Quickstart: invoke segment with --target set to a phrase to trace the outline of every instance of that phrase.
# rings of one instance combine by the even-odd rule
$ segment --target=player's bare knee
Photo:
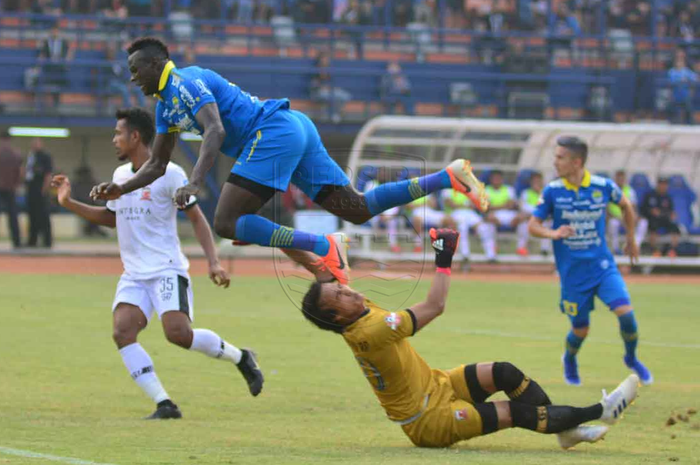
[[[506,401],[498,401],[494,403],[496,409],[498,420],[498,429],[504,429],[513,427],[513,423],[512,416],[510,408],[510,402]]]
[[[582,339],[587,337],[589,331],[589,327],[582,327],[580,328],[573,328],[572,330],[574,334],[578,337]]]
[[[369,211],[364,212],[362,211],[349,211],[341,215],[341,218],[346,221],[348,221],[356,225],[361,225],[369,221],[373,217]]]
[[[125,326],[114,326],[112,337],[118,349],[122,349],[122,348],[137,342],[138,329]]]
[[[633,307],[630,305],[623,305],[613,309],[614,314],[619,317],[624,315],[633,311]]]
[[[224,238],[231,239],[235,239],[236,226],[236,222],[238,218],[224,218],[218,215],[216,215],[214,219],[214,229],[217,235]]]
[[[192,329],[187,325],[173,325],[165,328],[165,335],[167,340],[171,343],[189,350],[192,344],[193,334]]]

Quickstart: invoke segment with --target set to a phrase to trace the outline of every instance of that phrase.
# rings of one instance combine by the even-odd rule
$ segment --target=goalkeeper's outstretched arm
[[[436,254],[435,260],[436,266],[436,271],[426,300],[410,307],[416,319],[416,332],[421,329],[437,317],[443,313],[451,281],[451,268],[452,258],[455,252],[460,233],[447,229],[441,229],[439,230],[431,229],[430,234],[431,238],[431,242]]]

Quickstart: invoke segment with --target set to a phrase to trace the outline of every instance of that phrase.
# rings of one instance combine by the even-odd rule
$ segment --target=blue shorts
[[[598,283],[594,286],[588,289],[583,290],[574,286],[567,286],[563,283],[561,291],[561,295],[560,308],[563,313],[567,314],[574,328],[580,328],[590,326],[589,316],[590,312],[594,310],[594,297],[597,296],[601,300],[612,310],[624,305],[630,305],[631,301],[626,285],[621,275],[616,268],[604,274]]]
[[[345,186],[351,182],[345,173],[329,155],[322,143],[316,127],[310,119],[302,113],[294,110],[280,109],[261,122],[254,131],[232,168],[232,173],[279,191],[286,191],[291,181],[313,200],[323,185]]]

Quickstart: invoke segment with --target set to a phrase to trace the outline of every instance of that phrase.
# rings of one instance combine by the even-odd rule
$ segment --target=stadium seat
[[[535,173],[535,170],[529,169],[524,169],[518,172],[513,186],[516,192],[517,197],[519,198],[522,192],[528,188],[529,188],[531,176]]]
[[[635,173],[630,180],[630,185],[634,190],[640,205],[642,204],[648,192],[652,190],[652,188],[647,176],[642,173]]]
[[[365,166],[360,169],[357,178],[357,183],[356,187],[359,192],[363,192],[367,183],[372,180],[376,179],[378,169],[374,166]]]
[[[693,217],[692,208],[693,203],[697,200],[697,196],[688,185],[683,176],[679,175],[669,177],[669,187],[668,192],[673,200],[679,224],[683,226],[689,234],[700,234],[700,227],[695,226]]]

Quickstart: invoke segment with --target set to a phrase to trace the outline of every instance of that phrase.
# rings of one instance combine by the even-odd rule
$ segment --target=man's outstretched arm
[[[90,222],[96,224],[112,228],[116,228],[116,217],[115,213],[102,206],[94,206],[83,203],[71,198],[72,190],[69,178],[64,175],[55,175],[51,182],[51,187],[55,188],[57,193],[57,200],[60,205]]]
[[[204,185],[206,176],[214,165],[219,154],[221,146],[226,136],[225,130],[221,121],[217,104],[214,102],[203,105],[195,115],[196,121],[204,131],[203,140],[199,152],[199,156],[191,174],[189,183],[176,191],[175,198],[176,203],[181,207],[187,205],[190,195],[197,195]]]
[[[141,167],[135,175],[123,184],[118,184],[113,182],[103,183],[93,187],[90,193],[90,197],[94,200],[113,200],[118,198],[122,195],[148,185],[160,177],[164,175],[177,139],[177,133],[168,133],[166,134],[157,134],[155,138],[153,149],[149,158]]]
[[[421,329],[442,313],[444,309],[451,281],[451,270],[452,258],[456,250],[460,234],[455,231],[447,229],[430,230],[431,243],[436,255],[435,261],[436,267],[436,272],[429,291],[426,300],[410,307],[415,317],[416,321],[415,333]]]
[[[120,186],[123,193],[127,193],[148,185],[165,174],[167,166],[170,161],[174,147],[179,133],[168,133],[166,134],[156,134],[154,142],[153,149],[149,158],[133,177]]]

